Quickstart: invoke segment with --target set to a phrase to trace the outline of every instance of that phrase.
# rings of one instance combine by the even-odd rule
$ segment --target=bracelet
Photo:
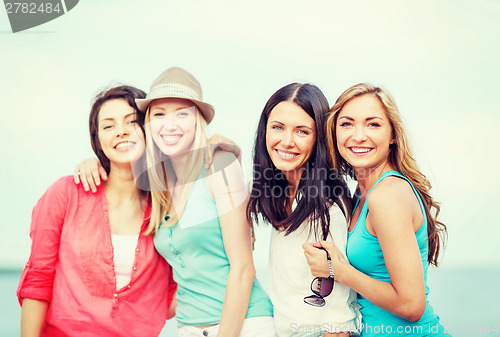
[[[333,267],[332,263],[331,258],[327,250],[325,248],[325,251],[327,255],[327,259],[329,270],[329,274],[330,274],[329,278],[332,279],[334,279],[334,274]]]

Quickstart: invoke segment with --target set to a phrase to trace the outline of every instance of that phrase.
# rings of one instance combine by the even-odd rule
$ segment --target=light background
[[[31,209],[50,184],[60,176],[71,174],[76,164],[92,155],[88,134],[88,117],[92,98],[101,89],[111,85],[130,84],[147,91],[152,81],[165,69],[172,66],[183,66],[201,82],[205,100],[215,106],[217,116],[209,129],[232,139],[242,146],[247,177],[251,177],[251,152],[258,119],[264,105],[273,92],[291,82],[310,82],[320,87],[332,106],[339,94],[349,86],[364,81],[384,86],[394,95],[406,124],[418,163],[433,185],[432,194],[442,204],[440,219],[448,225],[449,239],[442,261],[443,267],[477,267],[500,269],[498,205],[498,140],[500,125],[498,98],[500,70],[500,1],[491,0],[421,1],[392,0],[380,1],[176,1],[84,0],[62,17],[24,32],[12,34],[5,11],[0,10],[0,134],[1,139],[0,268],[21,268],[29,254],[29,229]],[[255,257],[258,270],[266,270],[269,228],[263,227],[259,230]]]

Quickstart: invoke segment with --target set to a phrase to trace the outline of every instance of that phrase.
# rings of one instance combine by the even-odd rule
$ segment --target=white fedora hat
[[[202,92],[200,84],[195,77],[185,70],[178,67],[174,67],[166,70],[154,81],[145,99],[135,99],[136,104],[141,111],[146,112],[149,105],[153,100],[164,98],[180,98],[190,100],[197,106],[207,123],[207,124],[211,122],[214,116],[214,110],[213,106],[202,101]]]

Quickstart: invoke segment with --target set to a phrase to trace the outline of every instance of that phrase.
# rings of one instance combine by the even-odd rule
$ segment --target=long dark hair
[[[347,217],[352,209],[348,189],[343,179],[330,168],[327,162],[327,154],[325,128],[329,106],[326,98],[319,88],[311,84],[292,83],[278,90],[267,102],[262,112],[255,138],[252,193],[247,207],[247,218],[257,221],[260,214],[264,220],[270,223],[277,229],[287,228],[286,235],[290,234],[300,227],[303,222],[310,217],[312,228],[318,240],[318,235],[322,234],[322,239],[326,239],[329,233],[329,208],[333,203],[337,203]],[[282,101],[290,101],[296,103],[315,121],[316,129],[315,145],[298,185],[295,198],[298,204],[291,214],[287,212],[286,207],[290,196],[285,192],[289,190],[288,182],[282,171],[276,168],[269,155],[266,146],[267,121],[271,112]]]
[[[109,175],[110,169],[110,162],[102,150],[98,135],[98,117],[100,109],[105,102],[115,99],[123,99],[135,110],[137,123],[143,130],[144,124],[144,119],[145,115],[138,108],[135,102],[136,97],[140,99],[146,97],[146,93],[143,91],[134,87],[128,86],[120,86],[105,90],[96,95],[91,110],[89,118],[89,128],[92,148],[97,156],[103,167]]]

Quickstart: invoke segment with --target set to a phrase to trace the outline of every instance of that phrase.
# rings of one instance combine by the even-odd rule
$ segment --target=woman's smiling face
[[[196,127],[196,106],[190,101],[185,99],[173,98],[165,98],[152,101],[149,111],[150,115],[150,128],[152,137],[155,143],[164,154],[170,156],[176,156],[190,151],[195,137]]]
[[[103,103],[99,111],[98,120],[98,135],[101,148],[111,164],[128,164],[139,159],[143,153],[145,149],[144,135],[136,120],[137,116],[134,108],[130,106],[126,100],[122,99],[113,99]]]
[[[336,128],[337,147],[341,156],[355,169],[374,169],[388,163],[390,149],[389,148],[390,144],[394,143],[392,126],[387,116],[383,106],[377,97],[371,94],[364,94],[348,101],[341,110],[338,116]]]
[[[316,128],[314,120],[298,105],[291,101],[283,101],[278,104],[272,109],[267,121],[266,132],[266,145],[268,153],[274,165],[280,170],[284,172],[286,176],[291,173],[295,173],[297,179],[302,172],[313,151],[316,137]]]

